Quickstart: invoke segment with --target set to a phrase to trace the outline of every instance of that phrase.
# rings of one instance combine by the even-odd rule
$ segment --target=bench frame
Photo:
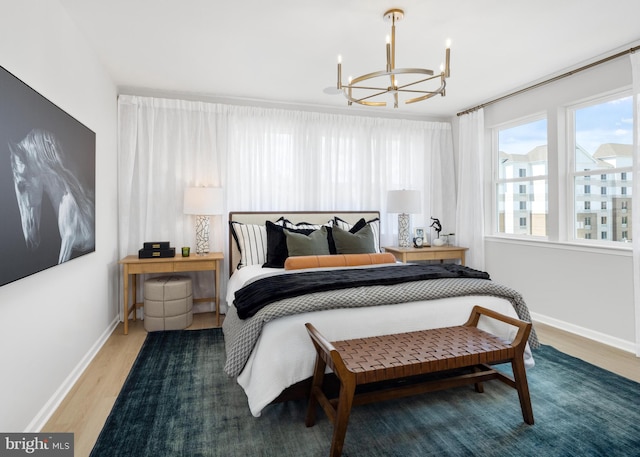
[[[477,392],[483,392],[482,382],[497,379],[517,390],[524,421],[533,426],[534,421],[524,363],[524,351],[531,329],[531,323],[512,318],[482,307],[475,306],[468,321],[461,326],[334,342],[330,342],[310,323],[305,324],[317,353],[305,424],[308,428],[315,424],[317,404],[321,406],[334,426],[330,455],[337,456],[341,455],[352,406],[466,385],[474,384]],[[377,346],[381,342],[392,346],[398,344],[398,336],[404,341],[415,341],[422,346],[435,346],[409,362],[395,363],[378,362],[378,356],[368,356],[368,346]],[[476,327],[481,315],[507,323],[518,328],[515,338],[510,344]],[[442,337],[442,332],[451,332],[459,338],[480,341],[479,347],[473,348],[471,356],[468,352],[439,353],[449,336]],[[331,368],[341,384],[337,398],[329,399],[323,390],[326,366]],[[489,364],[511,362],[514,374],[513,378],[490,367]],[[375,389],[356,393],[356,388],[365,384]],[[434,378],[435,373],[448,375]],[[406,381],[394,386],[393,381]],[[401,354],[403,350],[396,348],[396,353]],[[438,352],[435,361],[433,352]]]

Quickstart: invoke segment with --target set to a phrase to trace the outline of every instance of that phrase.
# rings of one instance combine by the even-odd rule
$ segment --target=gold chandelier
[[[389,94],[393,94],[394,108],[398,108],[399,94],[418,95],[404,101],[405,105],[429,99],[438,94],[445,97],[446,80],[450,75],[450,44],[447,42],[445,64],[440,66],[440,73],[434,75],[434,71],[421,68],[395,68],[395,24],[404,18],[404,11],[400,9],[391,9],[384,13],[383,17],[385,21],[392,23],[391,30],[391,37],[387,36],[386,51],[386,70],[377,71],[353,78],[349,78],[348,84],[342,84],[342,58],[338,55],[338,62],[337,91],[342,93],[347,98],[349,107],[354,103],[369,106],[386,106],[387,102],[378,100]],[[440,85],[435,87],[439,80]]]

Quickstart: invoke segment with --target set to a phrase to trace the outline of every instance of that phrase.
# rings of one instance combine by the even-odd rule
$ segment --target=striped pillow
[[[231,231],[241,255],[241,259],[237,267],[239,269],[245,266],[257,264],[263,265],[266,261],[267,245],[267,234],[265,225],[245,224],[233,221],[229,222]]]
[[[284,227],[291,229],[308,229],[317,230],[324,226],[325,227],[331,227],[333,224],[333,220],[329,220],[326,224],[313,224],[305,222],[294,223],[284,218]]]

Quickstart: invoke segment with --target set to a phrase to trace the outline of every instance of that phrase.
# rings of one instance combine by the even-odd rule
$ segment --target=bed
[[[512,317],[531,320],[524,300],[517,292],[486,279],[485,273],[453,265],[443,265],[444,273],[434,266],[381,263],[380,228],[379,212],[373,211],[350,212],[250,212],[230,213],[229,264],[230,277],[226,297],[228,308],[223,325],[227,357],[225,372],[236,379],[246,393],[251,414],[258,417],[264,408],[273,402],[300,396],[313,372],[316,353],[303,324],[310,322],[330,341],[458,325],[467,320],[474,305],[479,305]],[[326,283],[346,283],[349,277],[404,277],[403,268],[432,279],[379,285],[379,279],[366,279],[376,284],[324,290]],[[354,246],[355,251],[372,250],[371,259],[348,266],[327,266],[304,268],[307,259],[329,259],[329,264],[339,258],[356,259],[360,255],[349,250]],[[515,335],[517,329],[492,320],[482,320],[478,326],[510,341]],[[335,278],[319,282],[321,287],[306,294],[290,296],[278,294],[297,287],[303,278]],[[534,364],[530,349],[539,345],[533,330],[525,354],[525,365],[530,368]],[[322,239],[330,246],[326,253]],[[288,269],[282,268],[288,258]],[[290,249],[283,252],[283,243]],[[272,298],[266,291],[275,291]]]

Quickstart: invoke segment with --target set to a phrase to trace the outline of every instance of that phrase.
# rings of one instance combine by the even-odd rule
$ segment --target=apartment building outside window
[[[570,124],[569,130],[574,152],[572,172],[570,178],[573,183],[573,203],[574,239],[596,239],[612,242],[626,242],[630,232],[630,219],[632,174],[632,136],[633,112],[632,97],[625,94],[601,98],[569,108],[566,114]],[[587,214],[592,214],[590,201],[600,201],[600,210],[596,211],[598,227],[587,227],[584,223]],[[595,182],[600,191],[590,188]]]
[[[511,124],[494,130],[497,149],[494,159],[497,165],[494,181],[496,192],[496,217],[495,226],[498,233],[508,235],[547,236],[548,197],[547,192],[548,183],[547,146],[547,119],[538,117],[515,124]]]

